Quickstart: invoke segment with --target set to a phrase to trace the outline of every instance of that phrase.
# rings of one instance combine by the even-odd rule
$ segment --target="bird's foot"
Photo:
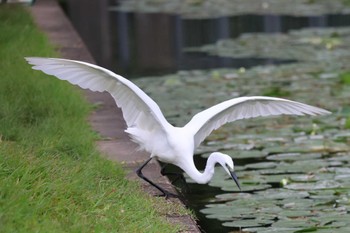
[[[161,195],[160,193],[158,196],[163,197],[165,197],[165,199],[173,198],[177,198],[180,199],[180,196],[178,195],[165,190],[163,190]]]

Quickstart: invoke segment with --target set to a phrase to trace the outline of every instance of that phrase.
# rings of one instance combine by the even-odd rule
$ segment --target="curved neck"
[[[201,173],[196,167],[192,158],[191,161],[188,161],[180,166],[191,179],[200,184],[205,184],[209,182],[213,176],[214,174],[214,167],[218,160],[217,155],[213,154],[211,154],[208,159],[206,165],[204,172]]]

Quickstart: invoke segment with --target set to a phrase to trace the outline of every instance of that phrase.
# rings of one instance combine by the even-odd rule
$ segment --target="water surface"
[[[233,182],[218,168],[214,180],[207,185],[189,184],[188,189],[179,183],[190,207],[195,210],[203,231],[210,232],[225,232],[248,228],[253,232],[267,232],[272,229],[279,229],[279,232],[293,232],[306,229],[320,232],[332,229],[342,232],[349,230],[349,181],[349,152],[350,134],[346,125],[347,118],[350,112],[349,99],[350,87],[344,84],[349,67],[345,59],[330,56],[330,60],[299,64],[295,58],[237,57],[222,57],[202,52],[187,52],[186,48],[213,44],[222,39],[238,38],[245,33],[288,33],[292,30],[315,27],[320,28],[350,26],[350,15],[293,16],[287,15],[244,15],[203,19],[185,19],[178,15],[155,13],[150,14],[110,11],[107,5],[75,9],[73,4],[70,9],[72,19],[99,64],[115,71],[129,78],[139,78],[136,82],[157,101],[171,123],[182,126],[193,114],[222,100],[243,95],[272,95],[290,98],[326,108],[334,112],[332,116],[324,118],[290,118],[286,117],[236,123],[226,126],[212,134],[200,149],[195,157],[199,169],[203,169],[209,152],[220,150],[234,157],[237,172],[242,184],[243,192],[239,194]],[[327,48],[321,46],[317,49],[327,52]],[[304,37],[313,37],[310,33]],[[153,76],[144,78],[140,76]]]

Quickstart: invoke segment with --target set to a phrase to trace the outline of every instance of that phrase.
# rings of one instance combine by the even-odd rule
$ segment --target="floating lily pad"
[[[315,61],[322,62],[333,59],[341,60],[349,56],[346,52],[347,48],[349,39],[349,28],[335,28],[319,29],[313,28],[311,29],[306,29],[291,31],[287,34],[277,34],[255,33],[244,34],[235,39],[225,39],[217,41],[215,44],[205,45],[199,48],[192,48],[188,51],[198,51],[226,57],[242,58],[253,57],[286,59],[304,61]],[[269,86],[265,92],[270,95],[279,94],[278,96],[287,96],[291,94],[287,90],[283,90],[281,85],[276,86]],[[337,74],[333,72],[331,74],[328,72],[320,75],[320,78],[325,79],[328,77],[337,78]]]
[[[287,210],[289,209],[282,211],[278,214],[281,216],[292,218],[303,217],[312,216],[316,215],[314,213],[309,210]]]
[[[233,218],[238,218],[246,216],[253,215],[254,213],[254,209],[244,208],[245,207],[225,206],[215,206],[211,207],[208,207],[199,211],[207,215],[208,218],[215,218],[219,219],[224,218],[222,219]]]
[[[350,180],[350,174],[340,174],[338,175],[337,175],[333,178],[336,180]]]
[[[295,175],[291,175],[290,178],[291,181],[302,182],[311,182],[323,180],[329,180],[334,178],[334,174],[326,173],[321,173],[319,174],[313,174]]]
[[[262,162],[258,163],[255,163],[249,164],[244,167],[247,169],[272,169],[276,167],[277,165],[276,163],[272,162]]]
[[[350,168],[348,167],[334,167],[336,168],[331,168],[328,170],[335,172],[337,174],[350,174]]]
[[[289,174],[272,174],[268,175],[260,175],[261,180],[265,183],[282,183],[285,181],[283,180],[288,180],[290,176]]]
[[[294,173],[301,174],[307,172],[307,173],[312,172],[310,173],[317,171],[317,170],[327,166],[330,164],[326,161],[321,159],[316,159],[311,162],[308,160],[296,161],[292,163],[288,163],[282,162],[278,164],[275,169],[271,169],[266,171],[265,170],[260,173],[262,174],[277,174]]]
[[[294,145],[285,145],[283,146],[278,146],[265,148],[263,151],[266,154],[271,155],[287,153],[289,154],[294,153],[294,154],[299,153],[310,153],[310,150],[307,148]]]
[[[216,198],[217,199],[221,201],[230,201],[238,199],[250,198],[252,194],[242,192],[240,193],[226,193],[217,195]]]
[[[341,187],[341,184],[335,181],[331,180],[323,180],[315,183],[295,183],[284,186],[285,188],[295,190],[309,190],[326,189],[330,189],[337,188]]]
[[[267,184],[250,184],[248,185],[243,185],[245,186],[241,187],[241,191],[247,192],[256,191],[265,190],[271,187],[271,185]],[[233,185],[229,185],[231,186],[225,186],[221,187],[222,190],[227,191],[239,191],[238,188]]]
[[[235,160],[240,159],[257,158],[263,158],[266,156],[261,151],[255,150],[241,150],[237,151],[237,150],[235,151],[231,151],[233,152],[227,151],[221,151],[224,153],[234,155],[232,156]]]
[[[278,200],[282,199],[301,198],[305,198],[309,196],[309,193],[304,191],[298,191],[282,189],[269,189],[267,190],[261,191],[254,193],[256,194],[258,199],[269,199]]]
[[[234,160],[242,159],[255,158],[264,158],[265,156],[261,151],[255,150],[242,150],[236,149],[238,150],[220,150],[221,153],[227,154],[231,156]],[[201,155],[204,158],[208,158],[209,156],[212,152],[208,153],[205,153]]]
[[[322,157],[322,154],[316,153],[284,153],[280,154],[275,154],[267,157],[267,159],[271,160],[284,161],[297,161],[302,159],[304,160],[308,160],[317,159]]]
[[[272,227],[279,228],[307,228],[312,227],[316,224],[315,223],[307,219],[301,219],[285,218],[287,219],[282,219],[272,224]],[[298,214],[305,214],[305,212],[300,212],[302,213],[297,213],[297,216],[304,216]],[[295,214],[294,212],[292,217],[296,217],[293,215]],[[283,212],[282,215],[284,214]],[[309,214],[311,213],[306,213]]]
[[[301,228],[297,228],[279,227],[270,227],[266,228],[267,227],[263,228],[247,228],[243,229],[243,232],[262,233],[293,233],[298,232],[296,231],[303,229]]]
[[[273,223],[274,222],[273,220],[265,219],[244,219],[242,220],[236,220],[229,222],[227,222],[223,223],[224,226],[229,227],[243,228],[250,227],[256,227],[269,225]]]

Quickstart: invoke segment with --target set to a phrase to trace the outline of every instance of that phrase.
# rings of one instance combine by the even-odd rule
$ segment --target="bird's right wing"
[[[194,135],[195,148],[214,130],[226,123],[242,119],[252,118],[260,116],[284,115],[318,115],[329,114],[330,112],[323,109],[301,103],[280,98],[255,96],[250,97],[242,97],[229,100],[223,102],[201,112],[197,113],[185,127],[190,132]]]
[[[157,131],[164,134],[164,130],[169,124],[164,117],[159,107],[152,99],[133,83],[121,76],[99,66],[84,62],[65,59],[53,58],[49,58],[27,57],[26,59],[29,64],[33,65],[32,69],[40,70],[49,75],[53,75],[62,80],[65,80],[84,89],[101,92],[106,91],[110,93],[118,106],[122,109],[123,115],[128,127],[136,127],[143,130],[148,130]]]

